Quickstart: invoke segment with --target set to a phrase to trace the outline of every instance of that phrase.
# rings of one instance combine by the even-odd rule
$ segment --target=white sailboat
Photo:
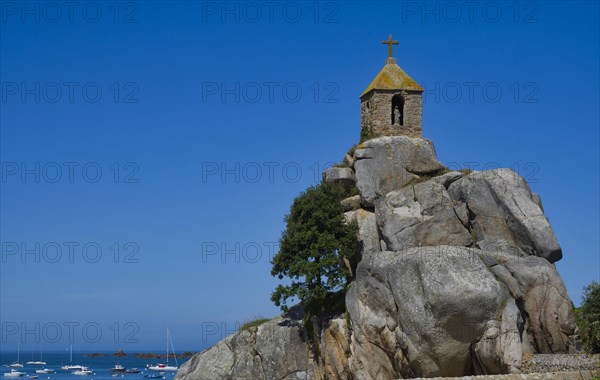
[[[12,378],[21,377],[25,376],[25,373],[23,372],[18,371],[14,369],[11,369],[11,371],[7,373],[4,374],[4,377],[8,377]]]
[[[20,363],[20,343],[18,343],[17,352],[17,361],[12,363],[8,365],[8,367],[13,368],[23,368],[23,364]],[[18,376],[12,376],[15,377],[20,377]],[[12,374],[12,371],[11,372]]]
[[[80,371],[87,370],[87,367],[79,365],[74,365],[72,364],[73,360],[72,351],[72,343],[70,346],[70,357],[69,364],[61,367],[61,370],[72,371]]]
[[[56,372],[54,369],[42,368],[44,369],[39,369],[34,372],[37,374],[52,374]]]
[[[26,364],[31,365],[46,365],[47,363],[43,361],[42,360],[43,353],[41,343],[40,345],[40,360],[38,361],[33,360],[31,361],[26,362]],[[33,358],[33,352],[32,354],[32,360]]]
[[[153,365],[147,365],[147,369],[152,371],[171,372],[178,370],[178,364],[175,352],[171,338],[169,329],[167,327],[167,360],[166,364],[160,363]],[[175,360],[175,366],[169,366],[169,346],[170,344]]]

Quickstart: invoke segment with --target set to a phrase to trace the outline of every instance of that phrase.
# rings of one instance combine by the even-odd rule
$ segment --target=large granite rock
[[[359,354],[353,367],[359,378],[372,378],[389,379],[422,376],[455,376],[476,373],[479,367],[487,368],[486,362],[490,362],[506,371],[517,371],[521,355],[520,344],[514,345],[513,341],[518,341],[518,311],[507,290],[494,276],[471,249],[459,247],[441,246],[435,247],[412,248],[401,252],[384,252],[364,258],[359,265],[357,280],[348,293],[346,299],[355,333],[354,337]],[[478,352],[481,360],[474,360],[472,349],[485,337],[489,340],[497,339],[504,336],[510,344],[489,343]],[[513,321],[514,325],[506,326],[500,324],[505,319]],[[380,358],[375,361],[372,356]]]
[[[420,174],[432,173],[445,167],[437,159],[433,144],[428,140],[420,138],[413,138],[402,136],[388,136],[370,140],[361,145],[354,153],[355,162],[354,167],[357,184],[364,205],[370,207],[374,206],[376,199],[391,191],[400,189]]]
[[[562,256],[562,251],[552,230],[539,204],[539,197],[534,196],[526,183],[520,176],[510,169],[498,169],[489,171],[479,172],[465,176],[451,184],[448,189],[452,199],[466,203],[471,215],[471,222],[478,246],[487,250],[506,249],[506,247],[515,247],[527,254],[543,257],[552,262],[558,261]]]
[[[303,325],[298,321],[291,318],[283,318],[279,317],[258,326],[238,331],[207,350],[195,355],[181,366],[174,379],[181,380],[248,379],[277,379],[296,380],[312,378],[313,376],[307,372],[309,368],[309,347],[305,338]]]
[[[374,253],[381,251],[379,235],[377,227],[375,214],[364,209],[360,209],[351,211],[344,213],[345,220],[349,223],[355,221],[358,223],[358,239],[362,255]]]
[[[348,292],[346,300],[353,327],[353,354],[350,363],[353,374],[361,378],[393,379],[398,378],[444,376],[459,376],[471,374],[519,373],[523,352],[567,352],[572,348],[575,329],[573,314],[564,286],[553,266],[546,259],[530,256],[524,259],[500,252],[489,253],[478,249],[452,246],[431,247],[412,248],[398,252],[383,252],[365,257],[358,266],[357,279]],[[506,268],[507,277],[497,276],[497,267]]]
[[[176,380],[227,379],[380,379],[487,374],[520,373],[524,354],[576,352],[578,342],[572,306],[563,283],[553,263],[562,257],[562,251],[541,207],[541,200],[516,173],[507,169],[468,173],[453,171],[437,176],[443,166],[438,162],[431,142],[423,139],[397,136],[373,139],[364,144],[346,159],[347,166],[329,169],[323,178],[350,186],[355,181],[361,195],[341,201],[346,222],[357,221],[362,261],[346,262],[355,277],[346,295],[347,314],[313,321],[310,332],[299,317],[276,318],[260,326],[238,332],[186,362],[177,374]]]
[[[378,226],[388,250],[403,250],[411,247],[445,245],[468,246],[472,244],[472,237],[467,227],[468,219],[465,203],[454,203],[444,186],[434,181],[430,180],[413,185],[409,185],[400,190],[396,190],[389,193],[376,202],[375,212]]]
[[[339,183],[349,188],[355,184],[355,178],[354,171],[349,167],[331,167],[326,170],[323,175],[323,179],[326,181]]]

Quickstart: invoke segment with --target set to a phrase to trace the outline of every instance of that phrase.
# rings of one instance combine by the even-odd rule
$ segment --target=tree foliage
[[[291,282],[287,285],[278,285],[271,297],[272,301],[283,310],[287,311],[287,300],[297,297],[310,314],[318,314],[324,311],[325,303],[331,293],[343,290],[350,278],[350,272],[344,262],[344,258],[349,259],[357,252],[358,247],[356,223],[344,224],[343,211],[339,202],[348,194],[343,186],[328,181],[309,188],[294,200],[289,213],[285,218],[286,228],[281,237],[279,253],[272,260],[272,275],[281,278],[287,277]]]
[[[580,307],[576,311],[576,316],[578,325],[585,348],[590,353],[600,353],[600,283],[592,280],[592,283],[584,288],[582,303]]]

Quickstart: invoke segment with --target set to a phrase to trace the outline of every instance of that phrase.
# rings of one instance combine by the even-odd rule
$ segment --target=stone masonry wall
[[[404,135],[411,137],[422,137],[422,97],[420,92],[414,91],[387,91],[375,90],[361,99],[361,104],[362,128],[370,138],[384,136]],[[396,125],[392,125],[392,101],[393,95],[401,94],[404,99],[404,125],[400,126]]]

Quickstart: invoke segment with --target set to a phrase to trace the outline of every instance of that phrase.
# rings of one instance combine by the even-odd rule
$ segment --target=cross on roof
[[[395,45],[399,45],[399,43],[398,41],[394,41],[391,34],[390,33],[388,40],[385,40],[381,43],[383,44],[387,44],[388,46],[388,50],[389,56],[391,59],[392,55],[392,46]]]

